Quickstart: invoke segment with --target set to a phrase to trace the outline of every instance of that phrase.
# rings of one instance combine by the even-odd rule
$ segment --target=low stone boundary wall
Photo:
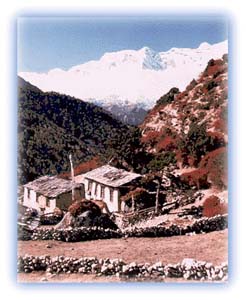
[[[34,230],[30,238],[33,240],[55,240],[69,242],[74,242],[92,240],[102,239],[121,238],[122,234],[120,230],[116,230],[106,229],[99,227],[76,227],[78,228],[58,229],[51,228],[47,229],[43,229],[41,228]]]
[[[219,215],[214,217],[208,218],[202,218],[193,222],[192,224],[184,227],[177,225],[172,225],[168,227],[160,226],[141,228],[134,227],[129,229],[118,230],[106,229],[98,227],[84,227],[64,229],[44,228],[39,228],[29,231],[19,235],[19,239],[24,240],[56,240],[68,242],[74,242],[90,240],[102,239],[106,239],[128,237],[167,237],[181,235],[186,235],[196,233],[204,233],[226,229],[228,225],[227,215]]]
[[[122,231],[124,236],[133,237],[167,237],[181,235],[186,235],[195,233],[197,234],[202,233],[206,233],[214,231],[222,230],[228,227],[228,219],[227,221],[228,215],[219,215],[214,217],[208,218],[202,218],[193,222],[191,225],[184,226],[184,227],[174,224],[168,227],[160,226],[141,228],[126,229]]]
[[[57,215],[51,214],[49,215],[41,215],[40,217],[40,221],[41,225],[55,225],[59,223],[62,220],[63,216],[61,215]]]
[[[54,257],[46,256],[30,256],[26,255],[23,257],[18,257],[18,267],[17,271],[28,273],[34,271],[45,271],[49,274],[69,273],[91,274],[95,274],[98,276],[114,276],[126,278],[132,277],[149,279],[154,278],[183,278],[187,280],[212,281],[227,281],[228,267],[227,263],[224,263],[219,266],[215,266],[211,263],[203,261],[198,261],[191,259],[184,259],[181,263],[175,264],[168,264],[164,265],[161,261],[154,264],[145,263],[141,264],[134,262],[127,264],[120,259],[98,259],[95,257],[86,257],[78,258],[59,256]]]

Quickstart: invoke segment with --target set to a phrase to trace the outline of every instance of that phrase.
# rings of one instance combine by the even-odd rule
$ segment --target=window
[[[27,189],[27,197],[30,198],[30,189]]]
[[[47,197],[46,199],[46,206],[49,207],[50,207],[50,201]]]
[[[110,202],[113,202],[113,191],[115,190],[111,189],[110,190]]]

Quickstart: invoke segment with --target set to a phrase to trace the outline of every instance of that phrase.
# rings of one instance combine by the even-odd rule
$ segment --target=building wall
[[[54,208],[56,207],[56,199],[49,199],[43,195],[41,195],[32,190],[30,190],[26,188],[24,188],[24,200],[23,205],[27,207],[35,209],[39,212],[50,213],[48,212],[53,212]]]
[[[55,209],[57,206],[57,199],[55,198],[50,198],[52,199],[47,199],[45,210],[46,213],[53,213]]]
[[[28,190],[25,186],[24,191],[24,200],[23,205],[37,210],[40,212],[47,213],[52,213],[56,207],[66,211],[71,204],[72,202],[72,192],[65,193],[60,195],[55,198],[48,198],[43,195],[38,194],[34,191],[32,190]],[[84,195],[82,189],[75,189],[75,200],[81,200],[81,197],[82,199]]]
[[[56,199],[56,206],[62,210],[67,210],[70,205],[71,205],[72,201],[72,196],[71,191],[70,193],[66,193],[59,195]],[[75,198],[76,200],[76,197]]]
[[[107,205],[110,212],[117,211],[121,210],[120,209],[119,201],[119,192],[118,188],[112,188],[101,184],[91,180],[85,179],[85,198],[88,200],[92,200],[90,199],[97,200],[103,200]]]
[[[23,205],[25,206],[39,210],[39,206],[37,201],[37,199],[38,201],[36,192],[25,187],[24,190],[24,198]]]

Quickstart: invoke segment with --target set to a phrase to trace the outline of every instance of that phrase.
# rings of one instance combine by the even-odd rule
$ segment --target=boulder
[[[55,226],[55,229],[62,229],[64,228],[73,227],[76,221],[75,217],[69,212],[67,212],[64,216],[62,220]]]

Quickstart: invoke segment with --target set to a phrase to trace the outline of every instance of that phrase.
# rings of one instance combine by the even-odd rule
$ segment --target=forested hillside
[[[137,129],[123,124],[101,108],[66,95],[62,95],[54,92],[43,92],[34,86],[19,78],[18,124],[18,177],[20,183],[24,183],[45,174],[56,174],[62,172],[68,171],[70,168],[68,156],[72,153],[75,166],[81,163],[89,160],[96,156],[100,157],[101,161],[106,161],[115,156],[123,161],[127,161],[130,165],[134,160],[135,150],[134,143],[138,144],[134,137],[138,138]]]

